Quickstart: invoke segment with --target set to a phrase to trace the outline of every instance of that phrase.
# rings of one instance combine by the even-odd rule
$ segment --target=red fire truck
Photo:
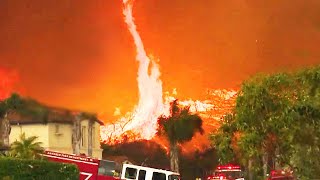
[[[243,173],[240,166],[236,165],[232,165],[230,164],[228,165],[221,165],[217,166],[216,170],[208,176],[207,177],[206,179],[209,180],[244,180]]]
[[[95,159],[90,157],[84,156],[80,156],[72,154],[67,154],[58,152],[50,151],[44,151],[46,152],[42,155],[45,157],[50,161],[60,162],[65,163],[71,163],[76,164],[80,172],[80,180],[117,180],[121,179],[119,177],[115,177],[115,169],[116,163],[112,161],[103,160]]]

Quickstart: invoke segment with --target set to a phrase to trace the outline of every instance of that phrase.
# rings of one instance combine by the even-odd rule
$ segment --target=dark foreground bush
[[[66,164],[51,162],[43,160],[30,160],[10,158],[6,158],[0,157],[0,180],[79,180],[79,172],[78,168],[74,165],[70,164]]]

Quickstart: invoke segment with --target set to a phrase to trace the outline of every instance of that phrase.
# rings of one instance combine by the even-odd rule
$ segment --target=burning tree
[[[158,134],[166,137],[169,142],[170,146],[170,165],[172,171],[179,172],[178,146],[180,144],[185,142],[190,141],[196,132],[204,133],[204,130],[202,128],[202,120],[200,116],[196,114],[191,114],[188,107],[180,108],[178,105],[178,101],[174,100],[171,104],[170,111],[170,115],[168,116],[163,115],[158,118]]]

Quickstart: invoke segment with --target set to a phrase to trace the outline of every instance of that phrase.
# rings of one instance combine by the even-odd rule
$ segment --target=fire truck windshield
[[[115,176],[116,176],[115,169],[116,163],[112,161],[102,160],[100,160],[99,165],[98,174],[100,175]]]
[[[215,176],[221,177],[219,176],[226,177],[228,179],[234,179],[243,177],[243,175],[241,171],[225,171],[221,172],[217,172],[216,171]]]
[[[168,180],[180,180],[180,177],[177,175],[169,175],[169,176]]]
[[[237,165],[227,164],[229,165],[219,165],[212,174],[207,177],[207,179],[219,179],[234,180],[243,179],[244,175],[242,171],[241,172],[241,167]]]

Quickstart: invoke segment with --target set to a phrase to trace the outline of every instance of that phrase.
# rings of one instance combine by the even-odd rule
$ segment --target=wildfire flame
[[[164,108],[163,106],[162,89],[162,83],[160,79],[160,73],[158,64],[151,58],[147,56],[143,43],[135,25],[132,11],[133,5],[134,0],[123,0],[124,7],[123,12],[125,17],[125,21],[132,36],[136,47],[137,54],[136,59],[139,63],[138,77],[137,77],[139,92],[139,101],[133,112],[134,113],[129,113],[124,117],[121,118],[118,123],[112,126],[102,127],[102,131],[109,132],[113,132],[112,137],[114,138],[109,137],[110,141],[115,141],[117,137],[119,137],[123,135],[128,136],[128,134],[132,134],[135,136],[139,136],[145,139],[151,139],[154,135],[156,133],[157,119],[162,113]],[[103,139],[107,137],[102,137]]]
[[[142,139],[151,139],[155,136],[157,128],[157,118],[161,115],[169,115],[170,103],[177,98],[173,97],[178,93],[175,88],[172,93],[166,92],[163,99],[162,84],[160,77],[160,71],[158,65],[151,56],[147,56],[142,40],[136,28],[132,10],[134,0],[123,0],[123,6],[124,4],[123,12],[128,29],[132,36],[136,47],[136,53],[137,51],[136,59],[139,63],[138,76],[137,78],[139,91],[139,100],[138,105],[134,108],[133,112],[129,112],[122,117],[117,121],[111,125],[103,126],[101,128],[101,140],[110,144],[120,143]],[[236,90],[214,90],[209,92],[211,99],[203,101],[198,100],[194,101],[190,99],[188,100],[180,100],[179,105],[189,107],[191,112],[200,114],[204,118],[219,120],[233,105],[236,94]],[[215,126],[215,123],[206,123],[205,121],[204,126]],[[120,109],[116,108],[115,115],[121,115]]]

